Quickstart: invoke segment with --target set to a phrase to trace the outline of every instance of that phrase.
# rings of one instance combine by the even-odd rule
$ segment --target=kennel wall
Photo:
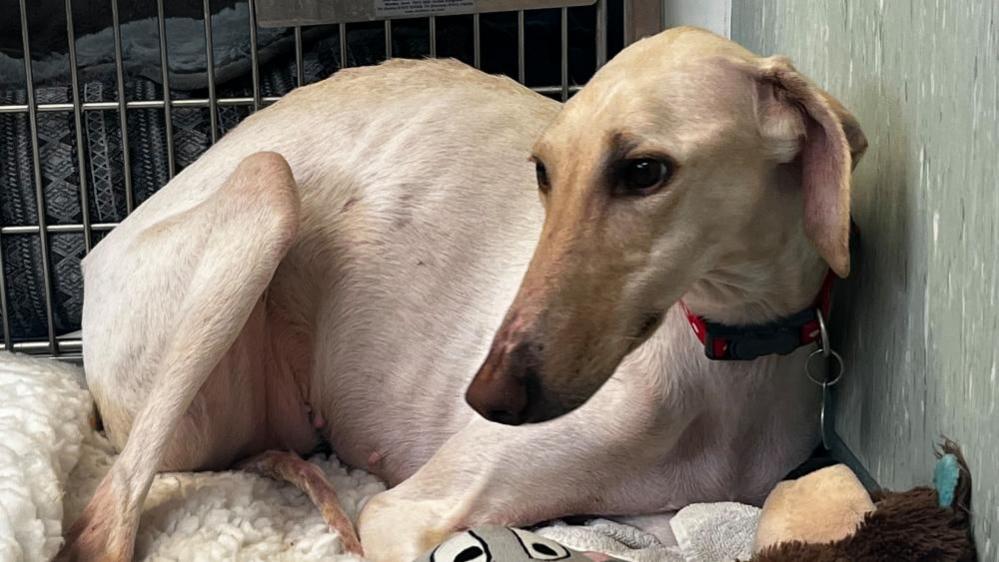
[[[999,561],[995,531],[999,522],[999,395],[997,384],[999,268],[999,190],[996,179],[997,143],[999,139],[999,2],[890,2],[747,0],[733,3],[732,37],[760,54],[784,54],[855,113],[869,138],[870,147],[854,174],[854,216],[860,227],[860,251],[835,319],[834,335],[849,367],[837,399],[837,432],[880,485],[901,490],[930,482],[934,445],[944,434],[962,444],[974,476],[974,516],[981,561]]]

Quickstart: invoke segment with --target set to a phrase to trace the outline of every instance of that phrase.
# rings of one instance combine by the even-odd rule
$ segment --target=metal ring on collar
[[[834,350],[828,349],[828,352],[822,349],[817,349],[810,354],[806,361],[806,374],[811,381],[820,386],[834,386],[840,381],[845,371],[845,366],[842,357]],[[826,380],[819,380],[813,372],[812,367],[813,359],[818,356],[825,358],[830,356],[834,359],[837,366],[837,372],[832,378],[827,375]]]
[[[822,310],[817,308],[816,310],[816,314],[819,325],[821,344],[820,351],[822,351],[824,357],[829,357],[831,350],[828,332],[826,326]]]

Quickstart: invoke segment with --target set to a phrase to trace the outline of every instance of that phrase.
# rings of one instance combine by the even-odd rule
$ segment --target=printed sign
[[[476,4],[475,0],[375,0],[375,15],[380,18],[403,17],[422,17],[434,15],[445,15],[471,13],[475,11]]]

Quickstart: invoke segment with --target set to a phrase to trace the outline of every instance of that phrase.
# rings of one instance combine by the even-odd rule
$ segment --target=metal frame
[[[0,114],[27,114],[32,137],[31,152],[38,218],[38,225],[3,225],[0,229],[0,245],[4,236],[37,235],[41,244],[48,337],[19,342],[13,341],[8,313],[8,291],[5,275],[0,274],[0,304],[4,349],[75,359],[79,358],[82,347],[80,339],[56,334],[54,326],[52,272],[49,256],[49,234],[54,233],[82,233],[86,252],[93,247],[93,232],[105,232],[114,228],[117,223],[92,223],[89,214],[89,196],[85,168],[80,166],[80,200],[83,212],[81,224],[47,225],[45,215],[46,210],[39,145],[37,115],[46,112],[72,112],[75,126],[76,155],[81,163],[86,157],[83,141],[83,115],[89,111],[117,110],[122,134],[122,149],[127,211],[131,212],[135,205],[131,173],[127,123],[130,109],[163,109],[166,127],[166,149],[170,178],[177,173],[173,133],[172,110],[176,108],[209,108],[212,143],[218,140],[219,126],[216,108],[230,106],[265,107],[279,98],[260,96],[260,72],[256,40],[258,28],[254,12],[255,0],[249,0],[253,95],[246,97],[218,98],[215,87],[214,59],[210,0],[203,0],[204,30],[208,68],[208,98],[175,100],[170,97],[164,0],[156,0],[163,99],[147,101],[126,101],[124,68],[118,0],[110,0],[113,19],[117,102],[81,102],[74,26],[71,0],[65,2],[72,94],[72,103],[38,103],[35,96],[30,55],[30,31],[27,16],[28,0],[19,0],[25,76],[28,103],[0,105]],[[596,68],[602,66],[608,59],[608,2],[624,2],[624,36],[626,44],[660,29],[663,25],[665,0],[597,0],[595,37],[596,45]],[[560,84],[533,88],[540,93],[566,100],[580,87],[569,83],[569,7],[561,9],[560,33],[561,51]],[[526,80],[525,10],[517,12],[517,77],[522,83]],[[302,27],[293,27],[298,86],[304,84]],[[474,66],[480,67],[482,50],[479,12],[472,15]],[[437,56],[437,17],[426,18],[430,39],[430,56]],[[347,24],[341,23],[338,28],[341,51],[341,67],[347,67]],[[385,20],[385,51],[389,57],[393,51],[392,21]],[[6,266],[0,251],[0,271]]]

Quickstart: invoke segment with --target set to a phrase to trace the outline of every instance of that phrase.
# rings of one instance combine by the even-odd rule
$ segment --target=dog
[[[389,61],[376,67],[344,69],[325,81],[297,89],[240,125],[142,205],[93,249],[82,263],[86,289],[83,322],[87,379],[111,440],[122,452],[67,537],[60,559],[131,561],[143,500],[156,471],[244,468],[294,483],[308,493],[349,549],[378,562],[406,562],[459,529],[486,524],[522,525],[572,514],[659,514],[702,500],[761,501],[782,475],[806,458],[817,444],[819,393],[803,372],[815,338],[816,300],[830,272],[849,274],[850,174],[867,144],[855,117],[780,57],[763,58],[702,29],[676,28],[627,46],[564,106],[503,77],[490,76],[454,61]],[[363,507],[356,533],[321,472],[299,458],[327,439],[344,462],[371,471],[393,486]],[[731,336],[731,328],[777,325],[781,342]],[[809,323],[788,324],[803,313]]]

